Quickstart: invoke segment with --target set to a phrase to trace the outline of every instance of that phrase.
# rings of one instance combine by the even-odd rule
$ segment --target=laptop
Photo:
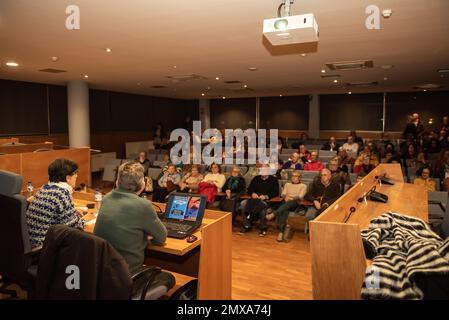
[[[201,226],[202,221],[204,214],[207,200],[207,196],[198,194],[178,193],[170,193],[164,215],[161,220],[167,229],[169,237],[183,239],[190,235]]]

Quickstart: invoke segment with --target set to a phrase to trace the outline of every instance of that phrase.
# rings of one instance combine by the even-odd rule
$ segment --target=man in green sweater
[[[132,273],[139,269],[144,262],[144,255],[150,236],[153,244],[161,245],[164,244],[167,236],[167,230],[158,217],[149,201],[138,196],[142,192],[145,187],[144,176],[144,169],[142,165],[136,162],[128,162],[123,164],[119,167],[117,181],[117,187],[104,197],[95,225],[94,234],[108,241],[124,258],[128,263],[130,272]],[[175,283],[175,279],[170,273],[162,272],[155,280],[155,284],[162,284],[167,286],[167,290],[171,289]]]

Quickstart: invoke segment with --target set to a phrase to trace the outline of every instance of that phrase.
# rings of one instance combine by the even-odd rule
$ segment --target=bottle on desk
[[[94,198],[95,198],[96,205],[97,209],[100,209],[102,198],[102,196],[101,189],[97,188],[95,194]]]
[[[30,197],[33,195],[34,188],[32,182],[30,181],[27,182],[27,188],[26,186],[27,192],[27,196]]]

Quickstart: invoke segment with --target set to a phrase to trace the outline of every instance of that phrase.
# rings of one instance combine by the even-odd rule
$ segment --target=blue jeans
[[[276,217],[276,223],[281,233],[282,232],[283,232],[285,228],[288,218],[290,212],[296,210],[299,206],[297,200],[291,200],[283,203],[277,210],[273,212]]]

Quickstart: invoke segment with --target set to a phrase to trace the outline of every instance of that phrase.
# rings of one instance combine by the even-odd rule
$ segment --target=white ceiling
[[[262,39],[262,22],[264,18],[275,17],[280,0],[209,0],[173,0],[169,1],[141,0],[124,1],[120,0],[0,0],[0,78],[58,84],[64,84],[72,80],[84,80],[83,75],[88,74],[89,85],[93,88],[180,98],[200,98],[203,91],[206,97],[258,96],[342,92],[355,92],[412,90],[415,85],[429,83],[443,84],[447,90],[449,83],[449,74],[442,79],[436,69],[449,67],[449,0],[295,0],[290,14],[315,13],[320,30],[320,40],[316,52],[309,52],[304,58],[301,53],[308,50],[305,46],[273,48]],[[327,62],[373,59],[374,69],[341,72],[340,84],[334,84],[331,79],[321,79],[321,71]],[[374,3],[382,9],[390,8],[394,11],[390,19],[381,19],[381,30],[368,30],[365,26],[365,7]],[[81,29],[70,31],[65,28],[65,7],[77,3],[81,12]],[[166,76],[195,73],[209,79],[172,83]],[[380,81],[378,88],[350,89],[344,85],[349,81]],[[37,71],[44,68],[64,69],[66,73],[50,74]],[[231,92],[228,88],[241,87],[246,84],[255,91]],[[6,67],[4,62],[14,60],[21,65],[17,68]],[[378,67],[385,64],[391,64],[395,67],[387,72]],[[239,80],[243,84],[235,85],[224,84],[225,80]],[[153,89],[153,85],[165,85],[166,89]],[[59,56],[58,62],[52,62],[50,56]],[[256,66],[259,71],[252,72],[247,69]],[[112,48],[112,53],[105,53],[106,46]]]

